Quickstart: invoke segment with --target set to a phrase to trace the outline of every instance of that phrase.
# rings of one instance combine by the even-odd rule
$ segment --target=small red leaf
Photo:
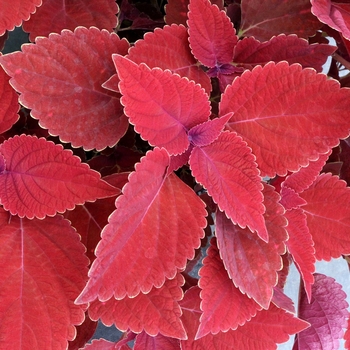
[[[298,334],[294,345],[293,350],[301,350],[308,349],[312,350],[321,349],[339,349],[339,340],[343,334],[343,330],[346,326],[346,321],[349,316],[349,312],[347,310],[348,304],[346,301],[346,293],[342,290],[342,286],[332,278],[318,273],[314,275],[315,279],[315,283],[312,287],[312,297],[310,303],[306,295],[302,290],[299,299],[299,317],[310,323],[311,326]]]
[[[31,14],[35,12],[37,7],[41,5],[42,0],[21,0],[14,2],[10,2],[7,0],[0,0],[0,36],[4,34],[6,30],[12,31],[16,26],[20,26],[24,20],[28,20]]]
[[[225,332],[231,329],[235,329],[240,325],[242,325],[256,315],[257,311],[261,310],[261,306],[247,296],[242,294],[237,287],[235,287],[228,275],[223,263],[220,257],[215,238],[212,238],[211,244],[203,261],[203,266],[199,272],[200,279],[199,286],[202,290],[200,294],[202,300],[201,304],[201,308],[203,312],[200,318],[200,325],[196,335],[196,339],[200,338],[209,333],[216,334],[220,331]]]
[[[306,201],[299,196],[294,190],[288,187],[282,185],[280,193],[282,197],[280,201],[280,202],[284,207],[284,208],[288,210],[293,209],[297,209],[306,204]]]
[[[73,31],[76,27],[81,26],[89,28],[93,26],[101,29],[105,29],[111,32],[117,25],[117,19],[118,7],[114,0],[106,0],[102,1],[96,0],[76,0],[72,2],[51,0],[45,0],[42,4],[30,18],[29,20],[23,23],[23,30],[31,34],[29,37],[32,43],[37,36],[47,36],[51,33],[59,33],[64,29],[68,29]]]
[[[350,208],[343,203],[350,203],[350,188],[346,187],[346,182],[329,173],[319,175],[315,182],[306,190],[299,195],[308,203],[302,207],[307,217],[307,224],[314,243],[316,259],[329,261],[332,258],[339,258],[342,254],[346,255],[350,254],[350,238],[349,234],[350,228]]]
[[[160,288],[164,283],[166,278],[173,279],[178,269],[185,269],[187,259],[193,259],[195,249],[200,246],[200,240],[204,235],[203,229],[206,225],[204,204],[191,189],[174,174],[167,175],[167,168],[170,162],[168,153],[163,149],[156,148],[141,159],[141,163],[136,164],[136,171],[129,176],[129,183],[123,187],[123,195],[119,196],[116,201],[117,210],[109,217],[109,223],[102,232],[102,239],[96,250],[96,257],[89,274],[90,280],[78,300],[79,304],[98,298],[102,301],[106,301],[114,295],[116,299],[121,299],[126,296],[134,297],[140,293],[148,293],[153,286]]]
[[[18,111],[19,111],[18,96],[9,83],[9,77],[0,66],[0,134],[1,134],[10,129],[12,125],[16,123],[19,118]]]
[[[46,349],[51,350],[66,349],[68,345],[67,341],[75,339],[76,333],[74,325],[82,324],[84,318],[84,307],[75,305],[74,300],[83,286],[87,278],[87,268],[88,260],[84,254],[85,248],[81,243],[78,235],[67,220],[63,219],[60,215],[42,220],[35,219],[31,220],[23,219],[13,216],[0,209],[0,259],[2,283],[0,289],[1,302],[0,309],[0,327],[2,347],[8,349]]]
[[[143,332],[136,336],[134,347],[134,350],[180,350],[180,341],[177,339],[172,338],[163,336],[162,334],[158,334],[157,336],[153,337],[150,336],[144,332]]]
[[[111,342],[104,339],[95,339],[90,343],[92,344],[87,344],[82,350],[124,350],[131,349],[126,345],[121,346],[123,347],[116,347],[116,343],[115,342]]]
[[[23,106],[32,109],[31,114],[35,119],[39,119],[41,127],[48,129],[51,135],[58,135],[63,142],[71,142],[74,148],[83,146],[86,150],[96,149],[101,150],[109,146],[114,146],[125,133],[128,127],[128,122],[122,110],[119,99],[119,95],[105,89],[101,86],[115,71],[111,55],[115,53],[126,54],[129,47],[128,43],[125,39],[121,40],[115,33],[110,33],[105,30],[101,31],[93,27],[89,29],[79,27],[73,32],[64,29],[61,34],[51,34],[49,38],[39,37],[35,44],[22,45],[22,52],[15,52],[0,57],[0,62],[6,71],[12,78],[10,82],[17,92],[21,93],[19,100]]]
[[[275,35],[282,33],[289,34],[295,34],[299,37],[306,38],[315,34],[317,30],[321,27],[321,23],[315,18],[311,12],[311,7],[310,0],[296,0],[292,1],[270,0],[244,0],[241,6],[242,16],[241,27],[242,35],[247,36],[253,36],[257,39],[262,41],[271,39]]]
[[[322,67],[330,55],[334,53],[336,47],[324,44],[314,44],[310,45],[307,40],[298,37],[294,34],[290,35],[281,34],[265,42],[261,42],[252,37],[248,37],[239,41],[235,47],[233,61],[237,64],[246,68],[251,69],[256,65],[263,65],[271,61],[278,62],[285,60],[290,64],[297,63],[301,64],[304,68],[311,67],[320,72],[322,71]]]
[[[165,336],[181,339],[186,339],[186,334],[180,319],[182,312],[177,302],[183,298],[183,293],[181,287],[184,283],[184,277],[179,273],[173,280],[166,280],[163,286],[159,288],[153,288],[146,294],[141,293],[133,298],[124,297],[123,299],[119,300],[112,298],[105,302],[101,302],[97,299],[89,305],[89,316],[94,320],[100,319],[105,325],[110,326],[114,323],[118,329],[124,332],[128,330],[137,333],[144,331],[151,336],[155,336],[159,333]]]
[[[216,233],[220,254],[229,275],[235,285],[244,293],[251,297],[264,308],[268,309],[273,293],[273,288],[277,283],[277,271],[282,268],[282,261],[280,255],[285,253],[286,248],[285,243],[288,237],[285,228],[287,220],[283,217],[284,209],[278,202],[281,197],[274,191],[272,186],[265,185],[264,191],[266,210],[265,216],[266,220],[266,225],[269,235],[269,242],[267,243],[259,239],[257,235],[251,232],[247,229],[242,229],[228,220],[222,212],[217,211],[216,216]]]
[[[206,73],[198,65],[197,61],[192,54],[188,42],[188,36],[187,29],[183,26],[172,25],[161,28],[156,28],[153,32],[149,32],[144,35],[143,40],[138,40],[133,47],[130,48],[127,58],[138,64],[145,63],[148,67],[153,68],[159,67],[164,70],[168,69],[175,73],[194,81],[202,86],[209,95],[212,88],[210,79]]]
[[[53,216],[58,212],[63,212],[67,209],[73,209],[76,204],[82,204],[86,201],[94,201],[98,198],[103,198],[113,196],[119,193],[119,190],[100,179],[100,174],[90,169],[87,164],[83,164],[78,157],[74,156],[70,150],[64,150],[62,146],[41,138],[31,136],[21,135],[7,140],[0,147],[0,157],[6,164],[5,169],[0,175],[0,203],[13,214],[17,214],[21,217],[33,218],[34,217],[43,218],[47,215]]]
[[[319,21],[326,24],[332,28],[340,32],[346,39],[350,40],[350,4],[345,1],[344,2],[327,0],[311,0],[312,7],[311,10],[314,15],[319,19]]]
[[[113,57],[120,80],[119,88],[123,96],[120,100],[125,107],[125,113],[129,118],[138,133],[153,146],[164,147],[172,155],[181,154],[189,148],[188,132],[192,127],[209,119],[210,113],[210,106],[207,95],[203,89],[195,83],[170,72],[155,68],[151,70],[144,64],[139,66],[128,59],[118,55],[113,55]]]
[[[223,130],[225,125],[232,116],[232,114],[230,113],[220,118],[217,118],[209,120],[203,123],[197,125],[190,129],[188,136],[193,145],[200,147],[206,146],[210,144],[216,140],[219,136]]]
[[[282,187],[287,187],[293,190],[298,193],[299,193],[305,190],[314,182],[324,166],[331,153],[331,150],[325,154],[321,154],[316,161],[311,161],[307,167],[300,168],[298,172],[288,175],[285,180],[282,184]]]
[[[314,244],[308,227],[305,213],[300,209],[286,210],[285,216],[288,221],[287,231],[289,235],[289,239],[286,243],[288,250],[292,256],[295,263],[302,277],[308,300],[311,298],[311,287],[314,282],[315,262],[316,262]]]
[[[235,30],[231,21],[224,11],[220,11],[216,5],[211,5],[210,0],[191,0],[190,2],[188,16],[189,40],[193,55],[204,65],[208,67],[220,67],[220,65],[232,62],[234,45],[235,46],[239,38],[235,34]]]
[[[284,294],[282,289],[277,286],[275,288],[274,286],[274,291],[272,300],[271,300],[273,304],[275,304],[277,307],[285,310],[292,313],[295,313],[295,309],[294,305],[293,300],[289,298],[286,294]]]
[[[263,67],[257,66],[251,71],[247,70],[228,87],[222,97],[220,105],[220,116],[230,112],[234,112],[233,116],[227,124],[228,129],[234,131],[243,138],[252,149],[262,174],[273,178],[276,174],[284,176],[288,171],[296,171],[308,165],[310,160],[317,160],[321,154],[325,154],[333,147],[339,144],[339,138],[345,138],[349,135],[350,121],[348,114],[350,107],[350,89],[341,89],[338,81],[327,79],[326,75],[317,73],[312,69],[303,69],[297,64],[289,66],[286,62],[275,63],[271,62]]]
[[[221,211],[225,211],[226,215],[236,223],[242,227],[248,226],[253,232],[257,231],[259,236],[266,241],[268,238],[263,215],[265,209],[262,203],[263,197],[261,192],[262,188],[261,179],[253,156],[250,149],[242,139],[234,133],[224,132],[218,137],[216,141],[207,146],[194,148],[191,154],[189,162],[191,170],[196,180],[206,188],[209,194],[218,205]]]

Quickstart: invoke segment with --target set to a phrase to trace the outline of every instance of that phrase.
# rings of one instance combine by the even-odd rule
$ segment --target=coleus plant
[[[178,0],[142,2],[135,1],[93,0],[76,1],[22,0],[16,3],[0,0],[0,34],[4,43],[8,32],[22,24],[32,43],[23,45],[21,51],[0,56],[0,81],[0,203],[0,262],[2,281],[0,288],[0,349],[190,349],[274,349],[295,333],[294,349],[338,349],[341,337],[349,349],[348,306],[344,290],[334,279],[315,272],[315,262],[350,255],[350,155],[350,93],[349,86],[350,50],[350,3],[329,0],[267,1]],[[301,277],[298,311],[283,290],[292,261]],[[117,343],[101,339],[87,343],[95,330],[97,320],[120,329],[125,334]],[[330,70],[322,74],[323,64],[331,57]],[[329,45],[328,38],[333,38],[335,45]]]

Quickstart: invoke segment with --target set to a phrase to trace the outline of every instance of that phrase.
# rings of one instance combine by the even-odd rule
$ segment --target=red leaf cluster
[[[337,349],[343,336],[349,349],[348,306],[342,286],[331,278],[315,272],[315,261],[350,256],[350,195],[349,182],[350,89],[350,29],[349,4],[327,0],[265,0],[220,1],[196,0],[137,2],[129,0],[46,1],[20,0],[13,4],[0,0],[0,47],[7,44],[8,32],[21,25],[32,43],[24,44],[20,51],[0,55],[0,269],[3,279],[0,289],[0,349],[53,349],[218,350],[273,350],[295,333],[294,349]],[[298,311],[283,290],[292,262],[301,275]],[[88,344],[98,320],[108,326],[114,325],[124,334],[118,341],[94,340]],[[326,36],[333,38],[334,45],[329,45]],[[323,66],[330,59],[329,71]]]

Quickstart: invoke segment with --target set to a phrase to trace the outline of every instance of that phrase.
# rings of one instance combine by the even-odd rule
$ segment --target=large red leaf
[[[181,25],[172,25],[161,28],[156,28],[153,32],[149,32],[144,35],[143,40],[139,40],[130,49],[127,57],[134,62],[138,64],[145,63],[151,68],[159,67],[164,70],[168,69],[175,73],[194,81],[202,86],[209,96],[211,89],[211,84],[210,79],[206,73],[199,67],[197,61],[192,54],[188,42],[188,35],[187,28]]]
[[[227,128],[236,132],[247,142],[256,156],[258,165],[263,175],[271,177],[277,175],[286,175],[287,171],[296,171],[308,165],[310,160],[317,160],[320,154],[324,154],[339,143],[339,138],[345,138],[349,135],[350,121],[348,114],[350,107],[350,89],[341,89],[338,81],[327,79],[325,74],[318,74],[312,69],[303,69],[297,64],[289,66],[286,62],[275,63],[271,62],[263,67],[257,66],[251,71],[245,71],[242,76],[235,79],[232,85],[228,87],[222,97],[220,105],[220,116],[230,112],[234,112],[233,116],[227,124]]]
[[[135,125],[135,130],[140,134],[142,138],[148,141],[151,145],[166,148],[169,153],[174,155],[183,153],[189,147],[188,132],[192,127],[209,119],[210,113],[210,106],[207,95],[202,88],[186,78],[181,78],[177,75],[157,68],[150,70],[147,66],[143,64],[139,66],[128,59],[118,55],[113,55],[113,57],[120,80],[119,88],[123,96],[120,100],[125,107],[124,111],[129,118],[131,124]]]
[[[208,67],[215,67],[219,68],[222,65],[232,62],[234,45],[235,46],[239,38],[235,34],[235,30],[231,21],[224,11],[220,11],[216,5],[211,5],[210,0],[191,0],[190,2],[188,15],[189,39],[190,46],[193,54],[202,64]]]
[[[343,330],[346,326],[346,321],[349,315],[347,310],[348,304],[346,301],[346,293],[342,290],[342,286],[332,278],[318,273],[314,275],[315,279],[315,283],[312,287],[312,297],[310,303],[306,295],[302,290],[299,299],[299,317],[305,320],[311,324],[309,328],[304,330],[297,335],[293,350],[308,350],[325,349],[334,350],[339,349],[339,340],[343,334]]]
[[[199,319],[201,315],[200,305],[199,288],[194,287],[186,291],[184,298],[180,303],[183,310],[182,320],[188,335],[188,340],[181,340],[181,350],[203,350],[245,350],[249,349],[260,350],[276,350],[276,343],[282,343],[288,340],[290,334],[299,332],[307,327],[308,323],[295,317],[291,314],[271,304],[269,310],[264,310],[260,311],[248,322],[234,330],[230,330],[225,333],[221,332],[215,335],[209,334],[199,339],[195,340],[195,335],[199,325]]]
[[[211,244],[203,261],[203,266],[199,272],[200,279],[199,286],[202,290],[200,294],[202,300],[201,305],[202,314],[200,318],[200,325],[196,335],[196,339],[200,338],[209,333],[216,334],[221,331],[225,332],[231,329],[235,329],[239,326],[250,320],[262,308],[255,301],[247,296],[242,294],[237,287],[235,287],[228,275],[223,263],[220,257],[215,238],[212,238]]]
[[[242,0],[241,10],[242,14],[241,31],[244,36],[253,36],[260,41],[268,40],[272,37],[281,33],[290,34],[295,34],[299,37],[306,38],[313,36],[322,25],[312,14],[310,0],[296,0],[292,1],[286,0]]]
[[[283,207],[278,203],[280,196],[273,189],[271,185],[265,185],[264,192],[264,203],[266,207],[265,217],[267,230],[269,234],[269,242],[267,243],[259,239],[258,236],[247,229],[243,229],[234,224],[221,212],[217,210],[216,217],[216,233],[220,254],[229,275],[235,285],[244,293],[251,297],[264,308],[268,309],[273,293],[273,288],[277,283],[277,271],[282,268],[282,260],[280,255],[286,252],[285,242],[288,237],[285,227],[287,223],[283,215],[284,211]]]
[[[350,40],[350,5],[347,1],[341,2],[342,1],[320,0],[311,0],[312,7],[311,10],[314,15],[323,23],[340,32],[346,39]]]
[[[150,336],[144,332],[143,332],[136,336],[134,347],[134,350],[180,350],[180,341],[177,339],[163,336],[162,334],[158,334],[157,336],[153,337]]]
[[[141,159],[141,163],[136,164],[136,171],[130,175],[128,184],[123,187],[123,195],[119,196],[116,202],[117,210],[109,217],[109,223],[102,232],[102,240],[96,250],[96,258],[89,273],[90,280],[78,300],[81,304],[98,298],[102,301],[106,301],[114,295],[116,299],[121,299],[125,296],[134,297],[140,293],[148,293],[153,286],[161,287],[167,278],[173,278],[178,270],[185,268],[187,260],[194,258],[194,250],[200,246],[200,240],[204,235],[203,229],[206,225],[204,204],[189,187],[174,174],[167,175],[167,168],[170,162],[168,153],[163,149],[156,148]]]
[[[0,36],[4,34],[6,30],[12,31],[16,26],[20,26],[23,20],[28,20],[31,14],[35,12],[37,7],[41,5],[42,0],[21,0],[13,2],[9,2],[8,0],[0,0]]]
[[[58,215],[53,218],[27,220],[12,216],[1,208],[0,213],[0,264],[2,283],[0,289],[0,319],[1,349],[20,349],[24,350],[43,349],[54,350],[67,348],[67,340],[73,340],[76,334],[74,325],[82,323],[84,319],[84,307],[75,305],[74,301],[87,279],[87,268],[88,260],[84,254],[85,248],[81,243],[79,236],[66,220]]]
[[[9,83],[9,77],[0,66],[0,134],[1,134],[10,129],[15,122],[19,119],[19,115],[16,113],[19,111],[18,96]]]
[[[0,145],[0,203],[13,214],[17,214],[21,217],[33,218],[34,217],[43,218],[47,215],[53,216],[58,212],[63,212],[67,209],[73,209],[76,204],[82,204],[86,201],[94,201],[98,198],[112,197],[121,191],[101,180],[99,173],[90,169],[87,164],[81,163],[80,159],[72,154],[71,150],[64,150],[61,145],[55,145],[52,141],[47,141],[43,138],[39,139],[33,136],[22,135],[11,138]]]
[[[250,69],[256,65],[263,65],[271,61],[277,62],[285,60],[290,64],[297,63],[301,64],[303,68],[310,67],[315,68],[317,72],[322,72],[322,67],[328,58],[336,49],[336,47],[324,44],[314,44],[310,45],[307,40],[298,37],[294,34],[290,35],[280,34],[265,42],[261,42],[252,37],[245,38],[239,41],[235,47],[233,61],[237,64],[246,68]]]
[[[115,53],[126,54],[129,47],[128,42],[119,38],[116,34],[94,28],[87,29],[79,26],[74,32],[67,30],[62,31],[61,35],[52,34],[47,38],[39,37],[35,44],[22,45],[22,52],[16,52],[0,57],[0,62],[6,71],[12,78],[10,82],[17,92],[21,93],[19,99],[21,104],[26,107],[32,109],[31,114],[35,119],[39,119],[40,126],[49,130],[50,134],[59,136],[63,142],[71,142],[74,148],[82,146],[87,150],[95,148],[101,150],[108,146],[114,146],[125,133],[128,126],[127,118],[123,114],[119,99],[119,95],[103,88],[101,84],[107,80],[115,71],[111,55]]]
[[[88,28],[92,26],[102,29],[107,29],[110,33],[117,25],[117,20],[118,6],[114,0],[79,0],[71,1],[63,0],[59,1],[55,0],[45,0],[42,4],[30,18],[29,20],[23,23],[23,28],[26,32],[30,33],[29,37],[32,42],[38,36],[47,36],[51,33],[59,33],[64,29],[68,29],[73,31],[76,27],[81,26]]]
[[[308,203],[302,207],[307,217],[307,224],[314,243],[316,259],[329,261],[332,258],[339,258],[342,254],[346,255],[350,254],[350,207],[346,204],[350,202],[350,188],[346,187],[346,182],[328,173],[319,175],[315,182],[306,190],[299,195]]]
[[[184,283],[184,277],[179,273],[173,280],[166,280],[163,286],[159,288],[153,288],[146,294],[141,293],[133,298],[124,297],[123,299],[119,300],[112,298],[105,302],[101,302],[97,299],[89,305],[89,316],[94,320],[100,319],[105,325],[110,326],[114,323],[118,329],[124,332],[128,330],[137,333],[144,331],[151,336],[155,336],[159,333],[165,336],[181,339],[186,339],[186,334],[180,319],[182,313],[178,301],[183,298],[183,293],[181,287]]]
[[[311,299],[311,287],[314,282],[315,262],[316,262],[314,244],[308,227],[305,213],[300,209],[294,209],[286,211],[285,216],[288,221],[287,231],[289,235],[289,239],[286,243],[288,250],[292,256],[295,263],[302,277],[306,293],[309,300]]]
[[[218,205],[221,211],[225,211],[226,215],[236,223],[242,227],[248,226],[254,233],[255,230],[262,239],[267,240],[268,236],[265,225],[263,215],[265,208],[262,203],[263,197],[261,192],[262,188],[261,179],[255,162],[255,158],[252,154],[250,149],[242,139],[233,132],[224,132],[218,137],[216,141],[207,146],[194,148],[191,154],[189,162],[191,170],[198,183],[202,184],[207,190],[209,194]]]

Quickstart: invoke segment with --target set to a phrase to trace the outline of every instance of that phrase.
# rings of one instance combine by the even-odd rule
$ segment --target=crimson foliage
[[[350,141],[350,40],[350,3],[326,0],[227,0],[178,0],[141,2],[132,0],[16,1],[0,0],[0,45],[6,42],[8,32],[21,24],[32,42],[22,46],[21,51],[0,55],[0,274],[0,349],[100,349],[171,350],[214,349],[270,350],[295,334],[294,349],[338,349],[341,337],[349,349],[349,315],[345,292],[332,278],[315,273],[315,261],[350,256]],[[298,312],[283,290],[291,261],[297,266],[301,280]],[[115,343],[103,339],[87,344],[95,329],[97,320],[120,329],[125,335]],[[331,62],[327,74],[321,72],[328,58]]]

